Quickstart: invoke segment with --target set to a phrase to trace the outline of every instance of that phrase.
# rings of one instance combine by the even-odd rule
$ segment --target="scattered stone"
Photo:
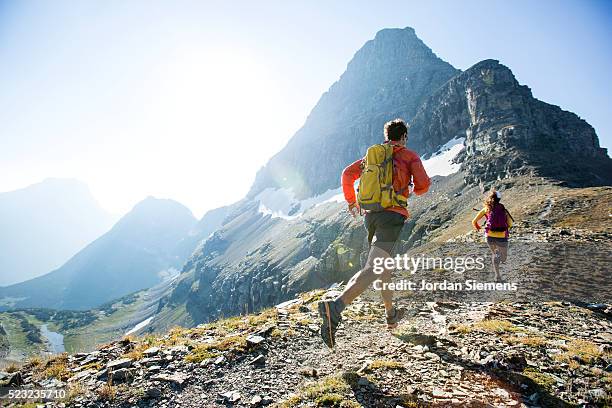
[[[151,358],[144,358],[139,361],[140,364],[144,366],[158,365],[162,365],[165,360],[157,357],[153,357]]]
[[[441,359],[441,358],[438,354],[430,352],[426,352],[425,354],[424,352],[424,357],[425,357],[431,360],[436,361],[440,361]]]
[[[261,396],[257,395],[255,395],[250,401],[250,405],[255,407],[260,405],[261,404],[263,400]]]
[[[151,399],[155,399],[159,398],[162,394],[161,390],[159,388],[155,387],[150,387],[152,388],[148,388],[145,392],[146,397]]]
[[[234,403],[241,399],[241,396],[239,392],[235,390],[234,390],[219,394],[226,401],[232,403]]]
[[[275,306],[278,309],[287,309],[291,306],[298,304],[300,304],[303,302],[302,299],[298,298],[290,300],[281,303]]]
[[[247,344],[251,347],[253,347],[258,345],[265,341],[265,338],[261,336],[257,335],[251,335],[246,338],[246,340]]]
[[[183,345],[172,346],[168,351],[168,353],[174,356],[183,354],[187,354],[189,350],[187,346]]]
[[[145,357],[150,357],[154,356],[158,354],[160,350],[159,347],[151,347],[143,351],[143,355],[147,356]]]
[[[371,383],[370,382],[366,377],[360,377],[358,381],[358,385],[363,386],[367,386]]]
[[[71,377],[68,381],[70,382],[79,381],[88,377],[93,376],[96,372],[96,370],[92,369],[88,369],[80,372]]]
[[[106,368],[110,370],[115,370],[123,368],[126,368],[131,366],[133,362],[133,359],[129,358],[124,358],[120,359],[114,360],[107,363]]]
[[[258,356],[251,360],[250,364],[260,367],[264,366],[265,364],[265,356],[262,355],[258,355]]]
[[[190,377],[189,375],[181,373],[176,373],[172,374],[166,373],[161,373],[151,377],[151,380],[155,381],[159,381],[173,383],[179,385],[183,385]]]
[[[298,371],[298,373],[306,377],[316,377],[318,376],[318,372],[315,368],[311,367],[301,367]]]
[[[5,382],[3,385],[8,387],[15,386],[19,386],[23,384],[24,382],[22,376],[20,372],[16,372],[14,373],[10,373],[7,378],[6,376]]]
[[[129,369],[125,368],[121,368],[119,369],[110,371],[111,375],[111,378],[113,382],[117,382],[124,381],[131,377],[131,373]]]

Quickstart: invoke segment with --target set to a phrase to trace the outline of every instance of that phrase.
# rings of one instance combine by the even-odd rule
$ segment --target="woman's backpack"
[[[508,225],[507,216],[510,216],[506,209],[500,202],[493,206],[487,218],[486,230],[494,232],[502,232],[507,231],[509,227]]]

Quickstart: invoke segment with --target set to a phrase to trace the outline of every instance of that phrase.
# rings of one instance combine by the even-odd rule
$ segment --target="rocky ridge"
[[[46,361],[33,360],[15,372],[0,374],[5,384],[23,387],[66,388],[69,396],[64,400],[44,403],[44,407],[202,407],[245,406],[305,407],[309,406],[366,407],[510,407],[605,406],[610,403],[612,333],[610,305],[595,304],[584,307],[558,302],[536,304],[512,303],[400,302],[412,313],[394,332],[386,331],[382,321],[383,311],[378,302],[369,300],[372,291],[347,308],[334,351],[327,350],[319,338],[316,302],[326,296],[334,296],[335,289],[311,292],[255,315],[240,316],[188,329],[177,328],[160,337],[128,338],[99,347],[95,352],[56,356]]]
[[[466,137],[464,153],[457,158],[466,174],[465,180],[467,184],[491,183],[501,179],[520,175],[541,176],[576,186],[608,185],[612,183],[612,161],[607,155],[607,150],[600,147],[595,130],[585,121],[573,113],[535,99],[528,86],[520,85],[509,68],[494,60],[484,60],[452,78],[432,95],[419,109],[411,124],[411,136],[416,146],[424,146],[423,152],[436,148],[448,134],[454,137]]]
[[[160,311],[148,329],[158,332],[171,328],[173,324],[192,326],[221,317],[258,310],[292,298],[298,293],[346,280],[361,267],[367,246],[362,220],[349,217],[341,203],[327,203],[305,212],[303,216],[295,220],[273,219],[258,212],[255,204],[248,212],[244,211],[223,226],[186,264],[171,294],[163,300]],[[543,277],[551,278],[551,273],[559,268],[571,273],[567,266],[579,265],[581,275],[597,269],[598,281],[604,279],[611,264],[602,249],[612,246],[610,221],[607,206],[612,200],[609,187],[573,189],[553,185],[542,178],[522,177],[501,180],[497,186],[504,191],[506,205],[517,221],[512,237],[525,257],[510,257],[516,276],[534,276],[543,271]],[[445,178],[435,178],[432,190],[427,195],[410,200],[409,206],[412,216],[407,222],[400,238],[402,252],[426,253],[448,242],[456,242],[454,251],[465,254],[486,255],[488,250],[484,244],[474,245],[481,238],[470,231],[473,208],[482,206],[482,193],[478,187],[464,185],[464,173],[460,172]],[[568,262],[567,246],[581,263]],[[545,263],[552,259],[554,264]]]

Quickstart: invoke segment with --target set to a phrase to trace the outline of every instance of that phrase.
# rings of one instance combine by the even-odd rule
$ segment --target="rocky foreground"
[[[383,324],[383,309],[376,303],[359,299],[347,309],[334,351],[328,350],[319,339],[315,306],[320,297],[334,295],[332,290],[311,292],[255,315],[230,318],[191,329],[175,328],[163,337],[126,338],[100,347],[95,352],[55,356],[44,361],[37,359],[1,375],[5,385],[24,387],[65,388],[68,396],[63,400],[43,403],[47,407],[170,407],[267,406],[407,407],[428,406],[510,407],[611,406],[610,390],[612,382],[612,307],[599,304],[580,307],[567,303],[518,304],[506,303],[465,303],[443,302],[419,304],[404,302],[411,315],[392,333]]]

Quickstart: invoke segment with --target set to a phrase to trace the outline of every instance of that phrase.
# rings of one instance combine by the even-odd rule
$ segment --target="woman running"
[[[479,221],[486,216],[485,233],[487,243],[492,253],[492,262],[496,281],[501,281],[500,264],[507,260],[509,229],[512,225],[513,220],[510,214],[500,202],[501,198],[501,192],[493,190],[485,201],[484,208],[477,213],[476,217],[472,220],[472,224],[476,231],[482,230]]]

